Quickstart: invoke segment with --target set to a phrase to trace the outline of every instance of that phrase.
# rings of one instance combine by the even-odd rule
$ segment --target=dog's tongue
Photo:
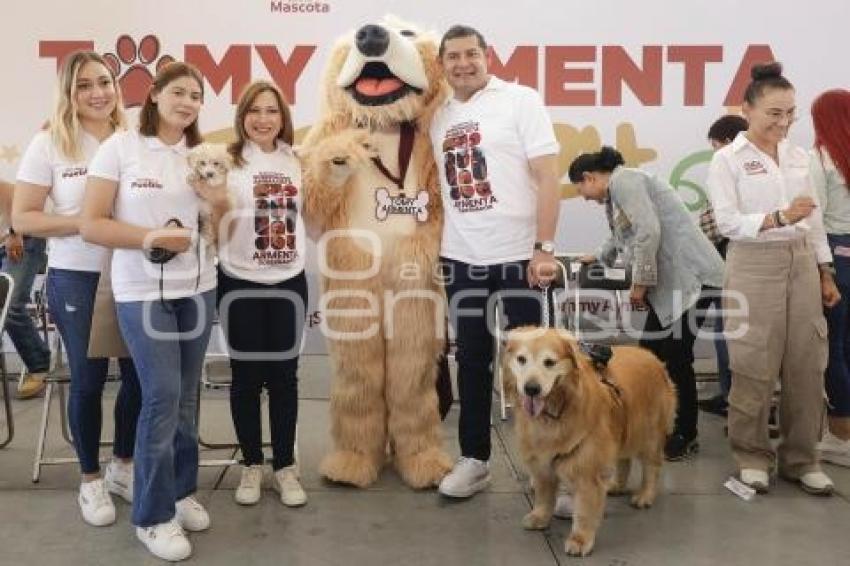
[[[538,396],[532,397],[522,395],[522,405],[527,414],[533,417],[537,417],[542,413],[545,403],[543,399]]]
[[[380,79],[372,78],[359,78],[355,86],[356,90],[361,94],[368,96],[382,96],[395,91],[402,87],[403,83],[397,78],[391,78]]]

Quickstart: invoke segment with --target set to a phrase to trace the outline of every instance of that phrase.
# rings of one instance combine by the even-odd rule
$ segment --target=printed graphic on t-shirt
[[[765,166],[761,161],[757,160],[751,160],[744,162],[743,167],[747,175],[767,174],[767,170]]]
[[[413,216],[418,222],[425,222],[428,217],[428,206],[430,198],[428,192],[424,190],[420,190],[415,197],[408,197],[405,192],[395,196],[391,195],[387,188],[380,188],[375,191],[376,207],[375,215],[377,220],[385,222],[390,215],[408,215]]]
[[[297,258],[296,243],[296,222],[298,214],[296,199],[299,190],[288,176],[277,173],[259,173],[253,176],[253,189],[255,205],[255,250],[252,258],[259,265],[284,265],[292,262]]]
[[[456,210],[460,212],[472,212],[490,209],[497,201],[489,181],[486,160],[481,145],[482,137],[478,122],[464,122],[448,128],[442,146],[444,158],[444,168],[447,181],[450,187],[450,197]]]
[[[140,177],[131,181],[130,186],[133,189],[155,189],[160,190],[164,188],[163,184],[157,179],[151,178]]]
[[[64,168],[61,173],[61,177],[64,179],[69,178],[87,176],[87,166],[69,166],[71,167]]]

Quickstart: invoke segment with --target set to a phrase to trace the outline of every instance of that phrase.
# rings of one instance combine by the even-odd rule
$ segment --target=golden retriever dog
[[[520,452],[530,474],[534,493],[533,508],[521,522],[526,529],[545,529],[550,523],[560,482],[565,482],[574,489],[574,508],[572,530],[565,543],[566,554],[584,556],[592,551],[597,530],[603,517],[607,491],[625,493],[632,458],[638,459],[642,467],[642,483],[630,501],[635,508],[648,508],[655,499],[666,437],[671,432],[676,410],[675,390],[662,363],[648,350],[630,346],[615,346],[608,366],[598,366],[581,348],[574,336],[565,330],[522,327],[508,333],[501,361],[507,394],[511,395],[517,407],[515,419]]]

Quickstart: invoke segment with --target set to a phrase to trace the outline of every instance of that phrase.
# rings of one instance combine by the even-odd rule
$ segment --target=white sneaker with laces
[[[148,527],[136,527],[137,538],[142,541],[151,553],[158,558],[168,561],[180,561],[189,558],[192,552],[192,546],[175,517],[169,521]]]
[[[125,463],[118,460],[112,460],[107,466],[104,475],[104,481],[109,492],[119,496],[127,502],[132,504],[133,492],[133,463]]]
[[[820,453],[821,460],[846,467],[850,467],[850,440],[842,440],[827,430],[818,446]]]
[[[99,478],[95,480],[81,483],[79,492],[78,501],[84,521],[89,524],[95,526],[106,526],[115,522],[116,516],[116,510],[107,490],[103,480]]]
[[[297,468],[296,464],[282,468],[274,473],[275,481],[275,485],[280,494],[281,502],[288,507],[297,507],[305,505],[307,501],[307,496],[299,481]]]
[[[807,492],[814,495],[831,495],[834,490],[834,485],[831,479],[822,471],[814,471],[805,473],[799,478],[799,482],[802,488]]]
[[[176,512],[175,518],[180,526],[184,529],[191,532],[196,532],[205,530],[210,527],[210,519],[209,515],[203,506],[192,496],[188,496],[176,502],[175,507]]]
[[[444,496],[456,498],[468,498],[489,486],[491,479],[488,462],[466,457],[460,457],[452,470],[441,480],[438,490]]]
[[[768,491],[769,481],[769,475],[767,471],[749,468],[744,468],[740,470],[740,481],[752,488],[758,493],[765,493]]]
[[[263,469],[262,465],[251,465],[242,467],[240,482],[236,490],[234,495],[236,502],[242,505],[254,505],[260,500],[263,475]]]

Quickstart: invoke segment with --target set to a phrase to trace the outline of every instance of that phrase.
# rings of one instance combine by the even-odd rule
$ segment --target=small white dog
[[[188,161],[191,171],[188,180],[191,185],[201,181],[210,187],[224,186],[227,193],[229,208],[233,207],[232,197],[227,186],[227,174],[233,166],[233,160],[223,144],[202,143],[192,148],[188,156]],[[195,191],[201,199],[199,218],[199,231],[209,244],[215,245],[217,240],[212,219],[213,209],[212,205],[201,191]]]

